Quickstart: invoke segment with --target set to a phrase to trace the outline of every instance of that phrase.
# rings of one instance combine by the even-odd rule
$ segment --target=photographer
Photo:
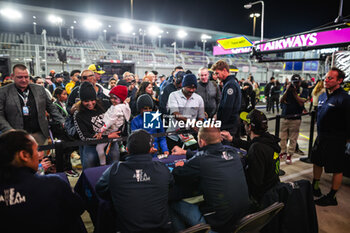
[[[301,82],[301,78],[298,74],[294,74],[291,78],[291,82],[287,86],[286,90],[283,95],[280,101],[282,109],[282,116],[290,116],[282,120],[281,129],[281,152],[280,157],[282,158],[286,157],[286,163],[291,165],[292,161],[292,156],[295,151],[296,146],[299,133],[299,129],[301,124],[301,116],[292,116],[303,112],[305,100],[299,97],[298,93],[299,93],[300,86]],[[288,137],[290,141],[288,149],[287,147],[287,143]]]

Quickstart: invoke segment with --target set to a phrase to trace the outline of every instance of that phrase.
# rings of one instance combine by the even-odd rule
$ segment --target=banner
[[[264,44],[257,45],[257,50],[262,52],[267,51],[274,51],[304,47],[310,47],[326,45],[350,43],[350,28],[344,28],[342,29],[329,31],[317,32],[289,37],[282,39],[264,43]],[[238,48],[226,50],[222,47],[218,46],[214,46],[213,51],[213,55],[235,54],[240,53],[248,53],[251,51],[251,47],[242,48]],[[259,41],[255,41],[254,44],[258,42]]]

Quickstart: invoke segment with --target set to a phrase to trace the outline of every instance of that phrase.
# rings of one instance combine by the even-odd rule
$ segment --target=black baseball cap
[[[256,130],[262,130],[266,131],[267,129],[267,123],[268,121],[266,115],[262,112],[256,109],[253,109],[253,110],[248,113],[249,112],[243,112],[240,114],[240,118],[244,121],[254,126]]]

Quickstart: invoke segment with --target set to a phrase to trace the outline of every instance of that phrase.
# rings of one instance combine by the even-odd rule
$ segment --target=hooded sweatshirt
[[[279,182],[279,167],[280,163],[279,158],[279,153],[281,149],[278,143],[280,139],[266,132],[260,136],[254,138],[251,142],[247,155],[246,177],[250,194],[255,200],[259,201],[265,192],[274,186]]]

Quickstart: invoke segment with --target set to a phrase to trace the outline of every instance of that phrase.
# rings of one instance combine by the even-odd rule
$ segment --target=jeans
[[[176,232],[177,232],[200,223],[206,223],[205,219],[204,218],[197,205],[188,203],[184,201],[177,201],[179,202],[174,202],[170,204],[170,214],[172,222],[172,227],[175,233]]]
[[[81,147],[81,160],[83,169],[99,166],[100,164],[98,154],[96,150],[96,145],[85,145]],[[114,162],[119,160],[119,155],[120,157],[118,143],[113,143],[110,150],[108,155],[106,156],[106,160],[107,164],[110,164]]]

